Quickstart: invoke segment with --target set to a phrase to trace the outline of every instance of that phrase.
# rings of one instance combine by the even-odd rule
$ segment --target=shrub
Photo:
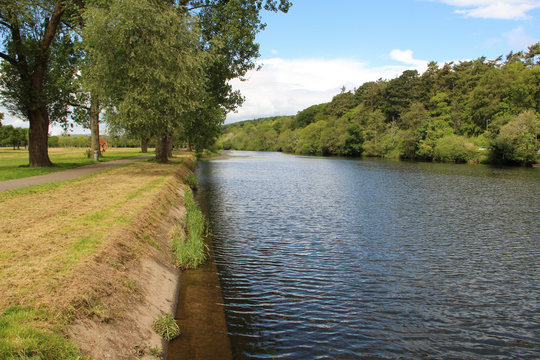
[[[448,162],[465,163],[476,158],[477,153],[475,145],[465,137],[457,135],[447,135],[437,140],[434,150],[434,159],[440,161]]]

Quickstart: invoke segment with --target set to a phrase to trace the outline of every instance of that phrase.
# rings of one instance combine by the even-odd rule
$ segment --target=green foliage
[[[86,23],[83,35],[85,48],[91,61],[85,78],[87,88],[111,105],[108,111],[108,120],[134,133],[152,133],[161,137],[167,135],[173,129],[179,126],[182,113],[193,111],[201,104],[205,96],[204,89],[204,68],[208,55],[201,49],[199,41],[200,32],[194,19],[188,13],[179,11],[166,2],[157,2],[150,0],[111,1],[107,7],[92,7],[87,9],[84,15]],[[160,153],[163,157],[166,162],[166,154]]]
[[[90,147],[90,138],[89,136],[81,135],[65,135],[65,134],[58,137],[57,143],[58,147],[65,147],[63,148],[74,147],[81,148]]]
[[[318,121],[310,124],[306,127],[300,132],[300,136],[296,148],[296,152],[299,154],[315,155],[316,154],[323,154],[323,144],[321,140],[321,135],[324,129],[328,123],[325,121]]]
[[[430,63],[426,72],[420,76],[416,71],[406,71],[400,76],[391,80],[365,83],[353,92],[342,91],[328,103],[310,106],[294,116],[275,117],[225,125],[219,143],[226,149],[278,151],[300,154],[314,154],[354,156],[358,155],[431,161],[474,162],[480,161],[477,147],[485,148],[483,158],[491,152],[492,161],[519,164],[530,164],[534,162],[537,140],[537,130],[532,114],[516,120],[518,115],[524,112],[539,113],[540,99],[540,64],[537,60],[540,46],[539,42],[525,53],[510,54],[506,62],[482,59],[445,64],[440,67],[434,62]]]
[[[468,139],[466,137],[452,134],[443,137],[437,140],[434,150],[434,159],[445,162],[465,163],[476,159],[477,155],[476,146]]]
[[[342,153],[343,155],[348,156],[360,156],[363,151],[362,147],[364,139],[363,133],[361,127],[357,124],[350,124],[347,128],[347,135]]]
[[[44,322],[48,317],[45,312],[32,309],[24,308],[18,306],[14,306],[5,310],[0,316],[0,359],[82,359],[81,354],[74,343],[66,338],[58,329],[50,329],[45,326]]]
[[[52,11],[55,7],[50,4],[44,5],[42,1],[13,1],[11,2],[2,2],[0,19],[5,27],[8,23],[13,31],[4,28],[0,33],[0,38],[5,45],[2,52],[6,55],[0,65],[0,91],[2,102],[10,111],[19,115],[23,118],[29,120],[29,113],[40,107],[45,107],[52,122],[57,122],[66,126],[70,111],[69,104],[72,100],[72,96],[75,90],[72,79],[77,70],[77,62],[81,54],[76,48],[77,38],[71,33],[67,23],[60,23],[48,48],[44,49],[44,27],[50,20]],[[32,82],[38,79],[41,64],[45,65],[42,81],[42,86],[40,90],[36,89]]]
[[[326,112],[327,104],[320,104],[318,105],[314,105],[306,109],[299,112],[296,116],[294,120],[291,128],[294,129],[300,128],[304,128],[310,124],[322,120],[324,120],[326,116]]]
[[[206,260],[206,248],[203,237],[206,226],[205,218],[195,201],[192,193],[189,187],[185,187],[184,201],[186,209],[185,227],[186,226],[187,235],[184,239],[183,233],[177,229],[173,235],[172,244],[172,248],[175,254],[177,265],[183,268],[196,268]]]
[[[0,146],[11,146],[14,148],[12,149],[19,148],[22,146],[26,147],[28,134],[28,129],[20,128],[15,128],[9,124],[5,126],[0,126]]]
[[[159,314],[153,323],[153,327],[154,331],[167,341],[171,341],[172,340],[180,335],[180,329],[174,318],[169,314],[163,315]]]
[[[540,145],[538,141],[538,137],[540,133],[540,116],[531,109],[514,117],[508,123],[501,127],[499,134],[495,138],[493,145],[493,154],[495,161],[509,164],[528,165],[534,164],[537,160],[537,155]]]

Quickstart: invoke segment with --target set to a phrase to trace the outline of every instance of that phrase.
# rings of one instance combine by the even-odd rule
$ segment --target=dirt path
[[[35,185],[39,185],[54,182],[68,180],[95,173],[96,172],[144,159],[148,159],[153,157],[151,154],[146,156],[142,156],[94,164],[56,172],[44,175],[35,176],[17,179],[2,181],[0,183],[0,191],[17,189]]]

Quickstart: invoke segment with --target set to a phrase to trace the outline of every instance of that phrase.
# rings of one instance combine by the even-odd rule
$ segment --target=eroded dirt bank
[[[120,234],[110,234],[116,238],[109,245],[87,260],[85,265],[81,267],[72,281],[73,286],[67,289],[77,289],[79,284],[86,284],[89,297],[81,299],[81,308],[87,311],[77,311],[76,319],[70,327],[69,334],[77,343],[83,352],[94,359],[156,359],[158,354],[165,354],[166,344],[152,329],[152,324],[158,314],[174,314],[180,279],[180,270],[173,266],[170,245],[170,231],[173,225],[182,224],[185,213],[183,202],[182,180],[187,176],[193,166],[193,159],[188,157],[176,169],[173,176],[156,196],[150,208],[143,209],[136,220]]]
[[[76,341],[83,352],[95,359],[154,359],[167,357],[167,344],[152,329],[152,324],[158,314],[176,314],[182,334],[169,351],[169,359],[229,359],[231,353],[221,301],[221,292],[213,258],[201,269],[182,272],[173,266],[170,245],[173,226],[183,225],[185,213],[183,198],[182,181],[193,168],[193,159],[189,158],[176,170],[174,179],[166,184],[154,203],[153,208],[143,212],[129,232],[121,235],[108,247],[103,249],[81,269],[74,282],[96,282],[90,291],[87,304],[83,304],[82,308],[88,309],[86,316],[78,316],[70,328],[69,334]],[[180,305],[176,313],[178,294],[180,294]]]

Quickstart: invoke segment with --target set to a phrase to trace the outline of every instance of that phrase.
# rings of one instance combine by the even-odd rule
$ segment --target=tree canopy
[[[254,67],[254,58],[259,55],[255,35],[266,26],[261,22],[260,11],[287,11],[292,4],[287,0],[184,0],[174,1],[152,0],[70,0],[66,1],[4,0],[0,2],[0,59],[3,103],[13,112],[30,121],[29,143],[30,155],[30,166],[51,166],[47,151],[47,136],[50,122],[66,124],[77,103],[93,102],[84,108],[95,115],[100,112],[96,100],[106,109],[106,118],[130,132],[145,137],[158,134],[165,142],[178,127],[197,144],[208,143],[207,137],[215,137],[227,111],[233,110],[242,103],[242,96],[231,88],[229,80],[241,76]],[[77,46],[82,39],[83,46]]]

